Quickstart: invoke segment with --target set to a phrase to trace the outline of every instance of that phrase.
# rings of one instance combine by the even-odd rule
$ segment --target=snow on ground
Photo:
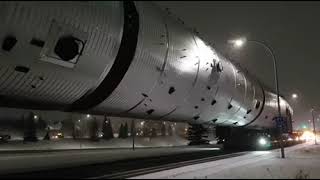
[[[255,151],[245,155],[231,158],[193,165],[168,170],[149,174],[135,177],[132,179],[170,179],[174,178],[181,179],[231,179],[251,179],[255,178],[270,179],[292,179],[315,178],[320,178],[320,145],[314,145],[313,141],[285,148],[286,159],[280,159],[280,151],[279,149],[268,151]]]

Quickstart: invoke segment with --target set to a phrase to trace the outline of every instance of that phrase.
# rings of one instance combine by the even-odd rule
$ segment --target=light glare
[[[236,40],[234,44],[236,45],[234,46],[240,47],[245,43],[241,40]]]
[[[292,94],[292,98],[295,99],[299,96],[296,94]]]
[[[260,138],[259,140],[259,144],[262,145],[266,145],[267,143],[266,139],[264,138]]]
[[[316,139],[315,138],[315,137],[314,133],[313,133],[309,131],[304,131],[304,132],[301,137],[300,139],[301,139],[308,141]]]
[[[239,48],[243,46],[245,44],[246,40],[245,38],[240,38],[238,39],[237,39],[229,41],[232,45],[233,44],[234,47]]]

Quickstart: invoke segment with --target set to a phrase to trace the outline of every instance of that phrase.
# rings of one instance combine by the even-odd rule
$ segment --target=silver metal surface
[[[112,65],[118,50],[121,39],[122,31],[122,23],[123,13],[119,2],[109,2],[102,5],[90,2],[1,2],[0,6],[2,10],[0,19],[2,23],[0,27],[0,36],[1,42],[7,35],[13,35],[17,38],[17,43],[9,53],[0,49],[0,71],[1,75],[0,82],[1,86],[0,90],[0,94],[4,96],[17,97],[23,100],[30,99],[45,104],[59,104],[63,106],[67,105],[73,102],[89,91],[95,89],[98,84],[103,80]],[[63,35],[72,35],[86,42],[83,53],[74,64],[63,61],[53,55],[54,42]],[[40,47],[30,44],[31,39],[36,39],[44,41],[44,46]],[[16,66],[22,66],[30,68],[28,73],[18,72],[14,70]]]
[[[245,69],[225,58],[192,31],[166,12],[147,2],[135,2],[139,17],[139,29],[138,40],[134,58],[124,77],[110,96],[97,106],[87,110],[88,113],[159,120],[180,121],[192,123],[203,123],[216,125],[239,126],[247,125],[251,127],[264,128],[275,127],[273,119],[276,115],[277,111],[275,94],[265,90],[254,77],[250,76]],[[120,45],[123,29],[123,11],[122,4],[118,2],[52,2],[48,3],[40,2],[15,2],[0,4],[3,26],[0,26],[0,39],[9,34],[14,34],[18,40],[17,45],[9,52],[0,51],[0,96],[11,96],[21,99],[29,99],[46,104],[60,104],[64,106],[70,105],[84,95],[93,92],[106,76],[114,62]],[[70,33],[86,41],[85,48],[82,56],[68,64],[58,59],[53,58],[52,48],[62,33]],[[34,37],[44,40],[47,44],[42,48],[33,46],[28,42]],[[29,67],[31,72],[25,73],[17,72],[13,69],[19,65]],[[292,110],[285,100],[281,99],[281,111],[285,114],[286,108]],[[43,77],[44,81],[38,78]]]

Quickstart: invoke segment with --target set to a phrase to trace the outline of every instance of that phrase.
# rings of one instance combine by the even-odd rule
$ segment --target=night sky
[[[319,53],[320,27],[320,2],[235,2],[229,1],[225,2],[195,1],[164,1],[155,3],[164,8],[169,8],[170,12],[184,21],[187,26],[196,28],[200,32],[201,36],[215,45],[216,50],[233,59],[238,62],[256,76],[268,86],[274,88],[273,63],[271,55],[261,46],[251,43],[240,49],[233,49],[226,41],[239,37],[243,37],[265,41],[273,47],[278,61],[279,81],[280,93],[288,99],[293,108],[295,122],[293,127],[301,127],[303,122],[309,126],[308,119],[312,120],[312,116],[310,110],[312,106],[319,106],[317,117],[320,112],[320,98],[318,81],[320,65]],[[291,99],[291,93],[297,93],[299,97],[295,100]],[[316,123],[320,124],[317,120]]]

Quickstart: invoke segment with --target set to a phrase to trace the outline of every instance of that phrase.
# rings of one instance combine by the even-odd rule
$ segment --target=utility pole
[[[315,145],[317,145],[316,136],[315,121],[314,120],[314,108],[312,108],[311,112],[312,112],[313,126],[313,130],[315,138],[314,139],[315,141]]]
[[[132,119],[131,124],[131,129],[132,143],[132,148],[134,152],[135,149],[135,126],[134,119]]]

